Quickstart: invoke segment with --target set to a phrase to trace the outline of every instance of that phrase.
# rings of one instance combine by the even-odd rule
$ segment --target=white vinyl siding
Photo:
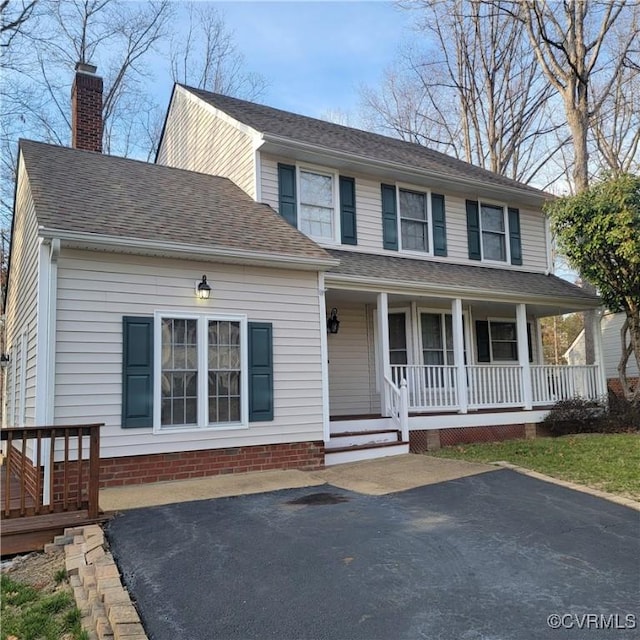
[[[12,406],[13,416],[7,415],[7,426],[32,426],[35,422],[37,323],[38,257],[37,225],[33,200],[26,172],[21,158],[18,170],[19,187],[16,194],[16,210],[11,249],[10,279],[8,285],[6,312],[6,348],[12,360],[9,364],[15,374],[10,377],[14,389],[6,388],[7,398],[16,393],[16,398],[21,397],[24,403],[22,415],[18,416],[19,410],[18,401]],[[23,380],[23,389],[18,388]]]
[[[323,440],[321,380],[320,318],[317,273],[310,272],[127,256],[63,250],[59,262],[58,278],[56,392],[55,420],[59,424],[71,422],[106,422],[101,434],[101,453],[106,457],[305,441]],[[248,321],[271,322],[273,327],[274,391],[274,421],[249,423],[249,428],[153,434],[151,428],[121,429],[122,377],[122,315],[152,316],[155,312],[217,315],[246,315]],[[205,272],[213,290],[208,301],[197,300],[194,294],[194,284]]]
[[[337,307],[340,321],[340,328],[338,334],[327,334],[330,411],[330,416],[366,414],[372,413],[378,409],[377,398],[371,393],[369,369],[371,348],[373,341],[369,333],[367,305],[341,305]]]
[[[227,177],[252,197],[256,198],[255,187],[255,153],[251,136],[237,127],[221,118],[216,118],[210,107],[196,97],[177,88],[170,106],[161,147],[158,153],[157,163],[178,168]]]
[[[400,252],[383,249],[381,195],[381,184],[384,180],[356,172],[350,171],[344,173],[356,179],[356,209],[358,246],[342,245],[343,249],[398,256]],[[433,191],[444,194],[445,200],[447,239],[447,257],[425,256],[429,259],[478,266],[478,262],[468,258],[467,225],[465,199],[473,199],[473,193],[466,194],[452,193],[435,188],[428,184],[405,185],[419,192]],[[520,206],[520,218],[523,265],[519,268],[503,263],[505,269],[514,268],[537,272],[544,272],[548,269],[544,214]],[[278,183],[277,166],[278,162],[288,164],[293,162],[291,158],[275,157],[260,153],[261,201],[278,210]],[[385,182],[392,184],[396,181],[391,174]],[[509,206],[519,207],[518,201],[510,201]],[[414,252],[411,257],[420,258],[419,252]],[[508,245],[509,239],[507,234],[506,241]]]

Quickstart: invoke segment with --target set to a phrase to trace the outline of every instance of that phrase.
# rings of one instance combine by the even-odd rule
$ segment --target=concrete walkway
[[[277,490],[300,488],[327,484],[347,490],[370,495],[383,495],[497,470],[497,467],[483,464],[437,458],[421,455],[408,454],[374,460],[334,466],[318,471],[263,471],[213,476],[204,478],[102,489],[100,493],[99,506],[106,511],[122,511],[141,507],[162,505],[214,498],[263,493]]]

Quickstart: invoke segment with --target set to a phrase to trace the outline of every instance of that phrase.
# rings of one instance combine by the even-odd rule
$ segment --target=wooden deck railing
[[[97,518],[99,511],[98,501],[100,450],[100,424],[84,425],[19,427],[0,428],[0,439],[4,443],[5,459],[2,471],[3,477],[2,518],[11,518],[86,510],[89,518]]]

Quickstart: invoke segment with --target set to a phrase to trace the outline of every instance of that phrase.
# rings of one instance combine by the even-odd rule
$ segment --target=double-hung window
[[[331,242],[335,240],[335,195],[334,177],[330,174],[321,173],[305,169],[300,169],[299,174],[299,227],[302,232],[316,240]]]
[[[188,317],[170,314],[157,314],[160,330],[156,333],[157,375],[156,401],[159,405],[159,428],[182,428],[242,426],[247,422],[247,321],[242,317],[210,316]]]
[[[518,208],[474,200],[466,200],[467,232],[469,259],[497,263],[510,263],[514,265],[523,265],[522,244],[520,221],[520,212]]]
[[[489,326],[491,349],[492,361],[517,361],[518,359],[516,322],[490,321]]]
[[[503,262],[507,262],[506,221],[506,212],[503,206],[481,203],[480,208],[480,219],[482,243],[482,255],[484,260]]]
[[[420,315],[420,324],[423,364],[428,365],[454,365],[452,315],[443,313],[428,313],[422,312]]]
[[[425,193],[403,189],[399,189],[399,207],[401,234],[401,248],[405,250],[429,253],[430,242],[429,241],[429,220],[428,201],[427,194]]]

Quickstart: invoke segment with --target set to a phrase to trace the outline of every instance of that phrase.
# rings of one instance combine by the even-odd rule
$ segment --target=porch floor
[[[331,421],[372,420],[384,418],[381,413],[371,413],[368,414],[331,415],[329,419]],[[525,410],[521,407],[507,407],[505,408],[495,408],[469,409],[467,413],[459,415],[480,414],[507,413],[519,413]],[[459,414],[458,410],[452,410],[444,411],[442,410],[430,412],[409,412],[409,417],[433,417],[441,415],[448,416]],[[552,409],[553,405],[535,406],[535,411],[547,411]]]

